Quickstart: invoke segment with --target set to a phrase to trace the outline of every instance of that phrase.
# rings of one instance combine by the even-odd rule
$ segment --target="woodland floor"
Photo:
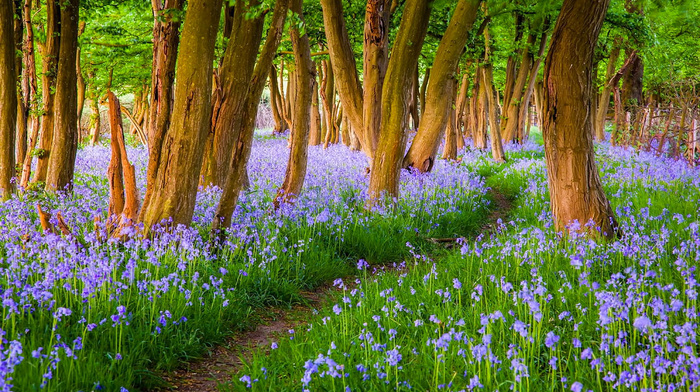
[[[325,284],[312,291],[301,293],[306,303],[296,305],[291,308],[270,307],[258,313],[260,322],[255,329],[235,335],[224,344],[215,346],[211,349],[206,357],[185,363],[183,367],[164,376],[163,379],[170,385],[152,390],[157,391],[212,392],[218,391],[218,385],[227,381],[240,370],[244,359],[248,359],[254,351],[268,349],[273,341],[289,330],[305,323],[311,315],[317,312],[319,308],[323,307],[336,288],[329,284]],[[488,192],[488,196],[492,202],[488,216],[484,221],[480,231],[473,235],[491,232],[498,228],[499,222],[504,220],[513,207],[511,199],[497,189],[491,187]],[[448,240],[446,247],[452,246],[453,242]],[[380,271],[386,271],[385,267]]]

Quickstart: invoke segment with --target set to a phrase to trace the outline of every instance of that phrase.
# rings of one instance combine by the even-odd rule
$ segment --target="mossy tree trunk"
[[[222,0],[194,0],[189,2],[187,14],[183,27],[181,48],[176,70],[179,86],[175,94],[172,118],[159,150],[157,145],[152,145],[151,153],[158,154],[159,158],[155,180],[151,184],[151,196],[141,215],[146,230],[166,219],[172,219],[173,224],[190,224],[193,214],[206,137],[210,128],[212,79],[214,48],[222,4]]]
[[[297,24],[290,31],[295,60],[295,79],[294,119],[291,137],[290,152],[283,185],[278,191],[274,201],[275,208],[279,207],[282,203],[291,201],[298,196],[302,189],[307,169],[307,161],[312,105],[312,96],[315,91],[314,85],[316,84],[315,66],[311,59],[309,39],[307,33],[302,34]],[[290,9],[299,16],[302,23],[304,22],[302,10],[302,0],[291,0]]]
[[[411,80],[417,64],[427,30],[431,9],[430,5],[427,1],[419,0],[407,0],[388,67],[382,94],[382,122],[380,139],[374,157],[371,171],[369,189],[369,207],[385,196],[393,198],[398,197],[400,173],[407,139],[406,128],[409,95],[411,91]]]
[[[15,175],[15,139],[17,108],[17,88],[15,66],[15,44],[13,26],[14,15],[11,1],[2,1],[0,5],[0,147],[0,195],[0,201],[9,199],[14,191],[15,187],[13,179]]]
[[[60,9],[57,0],[47,0],[46,5],[46,12],[47,16],[46,27],[46,40],[41,47],[42,67],[42,115],[39,146],[40,150],[38,157],[36,171],[33,178],[33,182],[44,182],[46,179],[54,130],[54,107],[57,69],[59,57],[61,21]]]
[[[595,161],[592,139],[592,122],[591,109],[593,58],[596,43],[608,5],[610,0],[564,0],[563,6],[552,35],[551,44],[545,63],[544,76],[544,112],[543,135],[551,206],[556,228],[562,231],[569,229],[591,232],[595,230],[586,226],[590,220],[600,229],[603,236],[614,237],[617,233],[617,226],[612,209],[604,193]],[[574,221],[578,222],[579,227],[571,227]]]
[[[221,86],[220,90],[221,102],[212,115],[212,130],[209,134],[212,138],[211,153],[205,157],[204,185],[214,185],[218,187],[223,187],[226,176],[225,170],[230,158],[230,153],[240,132],[243,120],[240,114],[246,97],[248,84],[252,75],[262,36],[264,21],[264,13],[254,18],[246,18],[246,14],[259,4],[256,0],[247,4],[242,0],[236,0],[234,23],[230,39],[225,52],[219,74]]]
[[[78,98],[76,64],[78,41],[79,19],[79,0],[68,0],[61,3],[60,8],[61,17],[60,44],[54,109],[55,113],[54,128],[46,182],[46,189],[52,191],[72,189],[78,140],[77,117],[77,102]]]
[[[248,88],[248,92],[241,115],[245,120],[238,138],[234,146],[228,166],[226,179],[221,198],[212,225],[212,232],[213,238],[220,238],[224,233],[222,229],[228,228],[231,223],[233,213],[246,178],[246,169],[252,146],[255,123],[259,102],[273,61],[283,33],[290,0],[277,0],[274,7],[272,18],[261,53],[255,66]]]
[[[147,169],[147,186],[142,210],[139,219],[143,221],[143,215],[149,206],[152,193],[155,188],[155,183],[159,165],[162,144],[166,133],[170,125],[174,90],[175,70],[180,39],[179,32],[181,21],[176,16],[183,7],[184,0],[152,0],[152,9],[154,18],[153,37],[153,55],[151,75],[151,93],[149,119],[147,130],[148,134],[149,154]]]
[[[443,135],[451,113],[454,96],[453,92],[456,81],[459,60],[469,37],[469,33],[477,15],[481,1],[477,0],[459,0],[449,24],[439,44],[431,70],[430,80],[427,89],[427,94],[418,132],[403,161],[404,168],[413,167],[422,172],[431,171]]]

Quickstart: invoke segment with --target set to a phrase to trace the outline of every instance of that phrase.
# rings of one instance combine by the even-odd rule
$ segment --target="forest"
[[[700,4],[689,0],[0,0],[0,391],[471,391],[700,391],[698,269],[700,253]]]

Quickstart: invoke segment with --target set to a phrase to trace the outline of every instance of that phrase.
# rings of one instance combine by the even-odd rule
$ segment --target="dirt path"
[[[327,285],[318,288],[312,292],[304,292],[300,294],[306,299],[306,305],[297,305],[290,309],[271,308],[265,309],[261,315],[262,322],[253,330],[238,334],[223,345],[214,347],[206,357],[200,360],[185,363],[184,367],[163,377],[172,387],[156,389],[155,391],[204,392],[216,392],[218,385],[227,381],[241,368],[242,364],[241,358],[249,357],[257,348],[270,347],[271,343],[281,335],[307,321],[311,312],[322,307],[327,298],[332,294],[334,288]],[[492,201],[492,205],[487,219],[482,227],[481,232],[492,232],[497,228],[499,219],[504,221],[512,207],[512,202],[498,190],[492,189],[488,191]]]

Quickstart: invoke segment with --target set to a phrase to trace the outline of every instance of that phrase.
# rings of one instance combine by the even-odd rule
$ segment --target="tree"
[[[431,10],[430,4],[423,0],[407,0],[387,70],[384,87],[382,91],[382,113],[381,132],[371,171],[369,188],[370,206],[377,201],[384,195],[391,197],[398,197],[400,172],[407,140],[406,131],[409,95],[412,91],[412,80],[426,33]]]
[[[212,232],[215,238],[220,238],[225,233],[220,229],[229,227],[239,196],[244,184],[246,169],[252,146],[255,123],[259,102],[274,58],[281,40],[283,32],[290,0],[276,0],[272,18],[261,53],[248,86],[248,92],[241,115],[244,120],[240,133],[232,151],[226,174],[226,179],[224,184],[223,191],[212,225]]]
[[[208,146],[209,153],[204,161],[203,174],[203,184],[223,187],[226,175],[225,169],[230,158],[230,153],[239,134],[243,120],[240,115],[247,93],[247,87],[253,72],[257,55],[262,37],[265,15],[261,13],[252,17],[247,16],[259,5],[259,1],[252,1],[248,3],[242,0],[237,0],[231,34],[219,72],[220,83],[212,117],[212,123]]]
[[[15,69],[15,46],[13,26],[14,15],[11,1],[1,1],[0,6],[0,200],[7,200],[13,192],[15,187],[13,179],[15,174],[15,133],[17,110],[16,76]]]
[[[586,225],[591,221],[600,229],[602,235],[609,238],[617,235],[617,225],[610,205],[604,193],[595,162],[592,138],[592,102],[593,54],[602,23],[610,0],[564,0],[561,12],[554,29],[544,71],[544,116],[543,133],[548,182],[550,193],[551,206],[556,228],[563,231],[576,220],[582,227],[572,229],[591,231]]]
[[[49,163],[46,184],[47,190],[58,191],[72,186],[77,149],[78,138],[77,119],[77,85],[76,60],[78,44],[79,10],[79,0],[68,0],[61,3],[61,26],[60,30],[61,38],[59,50],[58,72],[56,79],[56,88],[54,112],[55,119],[51,149],[52,153],[49,158]]]
[[[175,77],[175,69],[180,38],[179,34],[180,20],[177,14],[182,10],[184,0],[155,0],[152,8],[154,20],[153,35],[153,51],[150,107],[148,128],[149,158],[147,169],[147,187],[139,220],[143,220],[154,189],[159,166],[162,144],[170,123],[174,90],[173,85]]]
[[[312,96],[315,92],[316,77],[314,64],[311,60],[309,38],[307,34],[301,32],[298,24],[291,28],[290,34],[294,50],[296,68],[295,72],[296,80],[294,118],[291,140],[290,153],[283,185],[279,190],[274,201],[276,208],[283,202],[290,201],[300,193],[306,174],[312,103]],[[290,10],[299,15],[300,21],[302,24],[304,20],[302,13],[302,0],[292,0]]]
[[[193,214],[199,176],[207,134],[209,129],[211,109],[212,73],[214,57],[214,46],[219,23],[222,0],[193,0],[189,4],[182,34],[182,45],[176,69],[179,87],[176,91],[171,122],[159,152],[153,147],[152,153],[160,153],[155,181],[151,183],[151,197],[141,216],[147,233],[153,225],[170,218],[173,224],[190,224]]]
[[[449,24],[440,42],[431,71],[423,112],[417,134],[403,161],[403,167],[414,167],[423,173],[432,169],[439,145],[446,128],[448,117],[452,112],[452,104],[454,92],[450,93],[456,82],[458,64],[479,9],[480,0],[459,0]]]

